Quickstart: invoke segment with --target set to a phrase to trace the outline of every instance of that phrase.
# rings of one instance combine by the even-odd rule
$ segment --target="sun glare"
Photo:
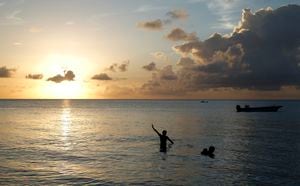
[[[47,56],[42,64],[40,68],[42,69],[46,69],[45,76],[47,81],[51,77],[59,75],[64,76],[66,71],[71,71],[74,73],[75,77],[73,81],[68,79],[59,82],[49,81],[40,89],[40,94],[45,98],[63,99],[67,99],[84,98],[84,89],[83,82],[86,71],[85,65],[87,64],[87,59],[75,56],[70,55],[56,54],[52,54]]]
[[[84,91],[82,86],[81,83],[73,81],[72,82],[68,82],[56,83],[49,82],[44,88],[43,86],[43,93],[44,97],[50,98],[63,99],[71,99],[82,98],[84,95]]]

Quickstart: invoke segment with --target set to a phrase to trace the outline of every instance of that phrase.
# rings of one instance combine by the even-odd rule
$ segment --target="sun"
[[[72,55],[54,54],[50,54],[52,55],[47,56],[42,65],[41,69],[46,69],[45,76],[46,83],[40,88],[40,93],[41,97],[45,98],[58,99],[76,99],[85,97],[84,76],[86,70],[85,65],[87,64],[86,59]],[[64,77],[66,72],[69,70],[73,72],[75,76],[74,79],[67,79],[67,78],[57,82],[53,81],[46,81],[52,77],[58,76]]]

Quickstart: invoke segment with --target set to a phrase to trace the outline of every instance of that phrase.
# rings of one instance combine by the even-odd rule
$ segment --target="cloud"
[[[103,96],[106,96],[110,98],[120,98],[120,97],[124,99],[125,98],[133,99],[132,98],[133,96],[136,97],[136,93],[137,93],[136,89],[133,87],[125,86],[109,85],[110,86],[106,86],[105,90],[104,88]]]
[[[190,41],[172,48],[182,56],[177,64],[178,70],[174,71],[169,67],[154,74],[151,79],[140,88],[150,94],[166,94],[170,93],[179,94],[185,94],[198,91],[218,89],[216,90],[223,90],[275,91],[285,88],[286,87],[296,87],[300,88],[300,61],[299,57],[300,37],[300,5],[287,5],[274,10],[269,8],[263,9],[253,13],[248,9],[244,9],[240,22],[235,28],[232,33],[226,35],[214,34],[206,40]],[[173,79],[169,80],[166,84],[166,79]],[[159,73],[168,74],[165,76]]]
[[[122,72],[126,72],[128,69],[129,63],[130,63],[128,59],[127,61],[125,61],[121,64],[118,66],[119,71]]]
[[[178,66],[187,68],[189,67],[193,67],[195,64],[196,66],[196,64],[193,59],[192,59],[188,57],[183,57],[179,59],[177,63]]]
[[[128,60],[124,61],[120,64],[115,63],[108,67],[106,70],[113,72],[118,72],[116,71],[122,72],[126,72],[128,69],[128,65],[129,67],[130,62],[131,61]]]
[[[180,28],[176,28],[172,30],[171,31],[170,33],[166,35],[166,38],[172,41],[189,41],[198,40],[198,37],[197,37],[195,32],[191,33],[190,34],[185,32],[185,31]]]
[[[157,72],[152,74],[152,78],[142,85],[139,90],[142,95],[156,96],[157,95],[176,96],[183,95],[185,91],[181,89],[178,82],[179,82],[176,75],[173,71],[171,66],[170,65],[158,70],[157,71]]]
[[[8,78],[12,76],[12,75],[16,70],[17,69],[10,68],[10,69],[5,66],[1,66],[3,67],[0,67],[0,78]]]
[[[61,83],[63,81],[73,81],[75,77],[75,74],[73,73],[74,72],[69,70],[64,72],[64,76],[63,76],[59,74],[55,76],[48,78],[47,81],[52,81],[56,83]]]
[[[102,73],[94,75],[91,79],[96,80],[102,80],[107,81],[108,80],[112,80],[112,78],[105,73]]]
[[[161,61],[168,62],[169,60],[169,59],[168,55],[164,52],[159,51],[157,52],[151,53],[152,56],[156,59]]]
[[[299,62],[296,57],[297,49],[300,44],[300,25],[296,23],[300,22],[300,6],[296,5],[288,5],[272,11],[270,8],[262,9],[253,14],[248,8],[243,11],[242,18],[239,24],[234,30],[232,34],[228,37],[217,34],[202,42],[194,43],[189,43],[191,47],[189,49],[181,50],[189,44],[187,44],[176,47],[180,51],[192,56],[197,60],[205,63],[201,65],[195,70],[200,77],[196,81],[199,85],[204,84],[213,87],[223,87],[244,88],[264,90],[277,90],[284,86],[293,85],[300,86],[300,70],[297,64]],[[203,73],[206,75],[201,75]]]
[[[137,27],[149,30],[156,31],[162,30],[164,26],[173,22],[173,20],[182,20],[187,18],[188,16],[187,12],[184,10],[174,10],[166,13],[166,15],[169,17],[165,19],[158,19],[150,21],[146,21],[140,22],[137,24]]]
[[[118,66],[119,65],[115,63],[111,65],[106,69],[106,70],[114,72],[116,72],[116,70]]]
[[[28,74],[27,76],[26,74],[26,79],[32,79],[36,80],[41,79],[43,78],[43,74]]]
[[[154,62],[153,62],[149,63],[149,64],[142,67],[144,69],[148,71],[156,71],[157,70],[156,65]]]
[[[184,10],[173,10],[166,13],[166,15],[170,17],[172,19],[186,19],[188,17],[188,13]]]
[[[177,75],[175,74],[171,65],[167,65],[169,66],[166,66],[159,71],[158,73],[158,77],[162,80],[175,80],[177,79]]]
[[[159,19],[155,19],[157,20],[149,21],[140,22],[136,25],[140,28],[146,29],[149,30],[161,30],[163,27],[163,21]]]

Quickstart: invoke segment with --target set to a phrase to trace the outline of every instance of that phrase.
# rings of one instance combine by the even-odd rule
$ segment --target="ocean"
[[[0,100],[0,185],[234,185],[300,185],[300,101],[288,101],[208,100],[208,103],[203,103],[199,100]],[[248,104],[252,106],[275,105],[282,105],[283,109],[273,113],[236,113],[235,108],[236,104],[243,105]],[[158,131],[167,130],[167,135],[176,143],[170,146],[167,153],[159,153],[159,136],[150,128],[153,123]],[[201,155],[202,148],[207,148],[212,145],[216,148],[214,158]]]

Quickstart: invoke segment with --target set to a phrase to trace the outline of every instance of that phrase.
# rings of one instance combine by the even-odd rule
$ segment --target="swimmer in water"
[[[167,140],[171,142],[171,144],[175,144],[174,143],[166,134],[167,134],[167,131],[165,130],[162,131],[162,134],[160,133],[155,129],[153,123],[152,125],[152,129],[157,133],[160,138],[160,152],[166,152],[167,150]]]

